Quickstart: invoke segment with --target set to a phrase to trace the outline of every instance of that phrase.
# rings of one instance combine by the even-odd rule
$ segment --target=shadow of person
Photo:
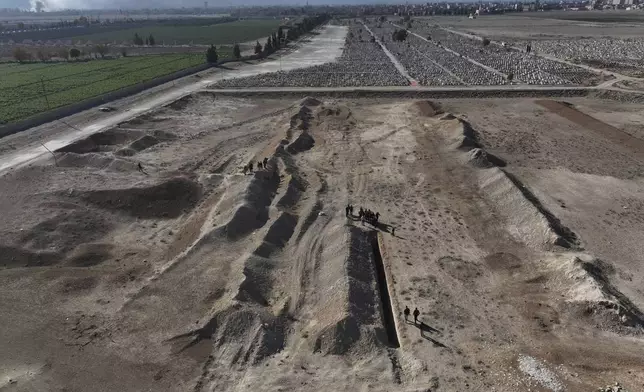
[[[425,334],[425,332],[430,333],[436,333],[440,334],[440,331],[436,329],[421,321],[420,323],[416,324],[419,328],[421,337],[433,343],[434,345],[435,346],[448,349],[450,348],[441,342]]]
[[[421,321],[418,325],[419,325],[419,329],[421,329],[421,332],[436,333],[440,334],[441,333],[440,331]]]
[[[421,337],[433,343],[434,345],[435,346],[448,349],[449,351],[449,347],[442,343],[434,339],[429,336],[423,335],[421,330]]]

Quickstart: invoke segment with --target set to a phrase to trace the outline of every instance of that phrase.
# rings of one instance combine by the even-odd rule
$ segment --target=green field
[[[109,60],[96,60],[87,62],[47,64],[40,63],[28,64],[6,63],[0,65],[0,124],[14,122],[47,110],[73,103],[121,88],[139,83],[183,69],[205,63],[205,54],[170,54],[122,58]],[[220,58],[231,57],[229,53],[219,51]]]
[[[124,42],[131,42],[136,32],[142,37],[154,36],[157,45],[166,44],[205,44],[226,45],[250,41],[265,37],[276,31],[280,24],[281,20],[263,20],[246,20],[210,25],[168,26],[164,25],[127,29],[116,31],[77,36],[70,38],[75,42],[79,40],[95,43],[111,43],[116,42],[120,44]]]

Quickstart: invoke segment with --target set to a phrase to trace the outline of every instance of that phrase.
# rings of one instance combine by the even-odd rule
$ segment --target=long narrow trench
[[[378,232],[372,230],[369,234],[373,252],[380,297],[382,305],[383,320],[389,343],[391,347],[398,348],[400,347],[399,339],[397,333],[389,290],[385,270],[384,263],[382,257],[378,240]]]

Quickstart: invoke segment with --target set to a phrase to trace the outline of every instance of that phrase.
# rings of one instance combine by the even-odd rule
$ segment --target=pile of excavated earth
[[[523,99],[404,101],[394,99],[244,98],[201,92],[61,147],[50,157],[5,171],[0,175],[0,314],[0,387],[9,390],[184,391],[303,390],[547,391],[636,390],[644,389],[644,299],[640,233],[644,232],[643,133],[632,122],[643,119],[639,106],[581,98],[566,101]],[[361,219],[360,209],[378,213],[378,221]]]

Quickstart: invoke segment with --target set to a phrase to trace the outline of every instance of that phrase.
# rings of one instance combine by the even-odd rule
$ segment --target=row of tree
[[[150,46],[154,46],[156,45],[156,41],[152,34],[151,34],[147,37],[145,39],[141,37],[138,33],[135,33],[133,40],[134,45],[141,46],[145,45]]]
[[[322,14],[311,17],[306,17],[288,27],[285,34],[284,28],[280,26],[277,31],[268,36],[266,43],[262,46],[257,40],[254,50],[255,55],[265,57],[284,47],[290,42],[296,40],[302,35],[310,32],[318,26],[328,21],[331,17],[327,14]],[[210,63],[216,63],[218,60],[218,53],[213,44],[206,52],[206,60]],[[233,55],[235,59],[241,59],[241,50],[239,44],[235,44],[233,48]]]
[[[43,62],[49,61],[53,58],[57,58],[67,60],[71,59],[76,60],[85,54],[94,55],[98,55],[102,58],[104,58],[110,53],[110,47],[107,45],[99,44],[90,49],[88,53],[82,53],[79,49],[75,48],[68,49],[62,48],[55,52],[47,51],[40,49],[34,53],[22,47],[18,47],[13,50],[13,55],[14,59],[21,63],[36,61],[37,60]],[[126,52],[122,50],[122,55],[126,57]]]

